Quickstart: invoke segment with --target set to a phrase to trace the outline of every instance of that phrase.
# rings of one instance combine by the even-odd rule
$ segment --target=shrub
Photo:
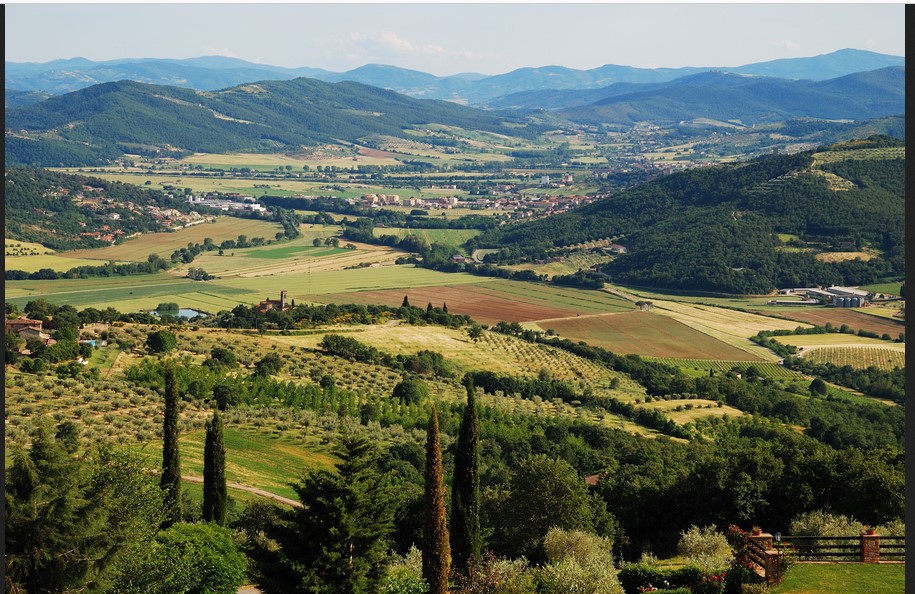
[[[612,567],[612,557],[611,553],[612,543],[609,539],[579,530],[566,530],[556,527],[549,529],[544,540],[544,549],[550,562],[560,562],[569,558],[585,564],[594,562],[605,563]]]
[[[523,558],[513,560],[497,559],[491,553],[487,553],[479,563],[471,564],[467,576],[461,576],[458,581],[458,587],[455,594],[534,594],[536,591],[533,572],[528,571],[527,561]]]
[[[686,556],[689,561],[709,571],[723,569],[728,566],[731,555],[731,548],[724,534],[716,531],[713,526],[700,527],[693,525],[686,531],[682,532],[677,548],[679,554]]]
[[[397,556],[388,568],[388,572],[383,581],[381,587],[382,594],[424,594],[429,591],[429,584],[422,578],[422,562],[421,553],[414,545],[410,549],[404,557]]]
[[[535,572],[539,586],[538,591],[542,594],[567,594],[571,592],[580,592],[584,594],[623,594],[623,589],[611,564],[596,562],[579,563],[574,557],[569,556],[561,561],[543,566]]]

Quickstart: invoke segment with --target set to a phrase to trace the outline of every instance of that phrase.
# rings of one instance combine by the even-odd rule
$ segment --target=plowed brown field
[[[514,296],[502,297],[472,285],[462,286],[442,286],[355,292],[315,296],[316,300],[328,303],[350,303],[379,304],[395,307],[400,306],[406,294],[411,305],[424,308],[430,303],[437,307],[447,304],[450,313],[470,315],[475,321],[487,324],[493,324],[500,321],[519,322],[575,316],[578,312],[542,304],[531,303]]]
[[[865,330],[875,332],[879,334],[887,333],[895,339],[899,333],[905,332],[905,325],[888,318],[883,318],[842,308],[820,308],[816,309],[795,310],[785,311],[782,315],[788,318],[823,326],[828,322],[837,328],[846,323],[853,330]]]
[[[658,357],[716,359],[744,361],[759,359],[747,352],[713,338],[667,316],[646,312],[636,312],[575,317],[562,320],[552,320],[538,324],[545,330],[550,328],[558,332],[561,337],[585,341],[590,344],[606,348],[616,353]]]

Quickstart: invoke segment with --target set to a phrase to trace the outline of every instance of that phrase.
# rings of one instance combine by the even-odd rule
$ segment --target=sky
[[[735,66],[780,58],[813,56],[849,47],[904,57],[905,4],[741,4],[633,4],[613,3],[557,4],[408,3],[164,4],[51,4],[26,2],[5,4],[5,60],[12,62],[42,62],[63,58],[82,57],[97,61],[126,58],[186,58],[218,54],[265,64],[290,67],[306,66],[341,72],[370,63],[388,64],[442,76],[466,72],[497,74],[523,67],[557,65],[584,70],[611,63],[646,68],[696,66]]]

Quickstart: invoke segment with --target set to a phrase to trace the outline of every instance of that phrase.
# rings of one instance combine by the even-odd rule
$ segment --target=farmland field
[[[765,377],[785,379],[798,379],[798,374],[776,363],[767,361],[754,362],[731,360],[687,359],[647,357],[649,359],[661,363],[688,369],[707,371],[712,370],[723,373],[735,368],[746,370],[751,364]]]
[[[165,274],[85,279],[63,279],[51,281],[9,281],[5,282],[6,300],[21,308],[29,301],[42,297],[55,304],[69,304],[79,309],[90,307],[102,309],[110,306],[125,312],[153,309],[162,301],[176,301],[182,307],[189,307],[214,313],[222,309],[230,309],[240,303],[256,303],[264,297],[245,288],[219,286],[212,282],[202,282],[176,278]]]
[[[228,217],[218,217],[214,223],[203,223],[172,232],[148,233],[120,244],[104,248],[66,252],[64,256],[95,260],[96,265],[99,260],[145,262],[150,254],[156,254],[167,259],[175,250],[185,246],[189,243],[201,243],[209,236],[217,245],[224,240],[235,239],[240,235],[245,235],[249,238],[258,237],[273,239],[276,233],[283,230],[279,224],[266,221]]]
[[[44,268],[48,268],[56,271],[63,272],[78,266],[99,266],[99,261],[95,259],[83,258],[77,258],[59,254],[49,248],[36,243],[31,243],[5,238],[5,270],[21,270],[27,272],[34,272]]]
[[[397,289],[378,291],[366,291],[344,295],[334,294],[321,296],[320,301],[329,302],[379,303],[395,307],[401,305],[405,294],[412,304],[422,307],[429,303],[438,306],[447,304],[450,312],[469,315],[479,322],[491,324],[501,321],[519,322],[568,317],[583,313],[625,311],[631,309],[628,303],[609,294],[599,292],[512,281],[481,279],[475,285],[455,287],[450,280],[458,275],[445,275],[447,285],[410,289]]]
[[[880,283],[868,285],[864,285],[860,287],[861,289],[889,295],[899,295],[901,287],[905,280],[899,280],[901,281]]]
[[[903,350],[873,346],[822,346],[806,350],[804,354],[804,359],[819,363],[831,363],[839,366],[848,365],[857,368],[865,368],[872,366],[882,369],[889,370],[896,368],[905,368],[905,354]]]
[[[551,328],[566,338],[583,341],[622,354],[636,354],[644,356],[696,359],[715,359],[749,361],[758,361],[762,359],[745,351],[718,340],[669,317],[648,312],[635,311],[626,313],[588,316],[538,322],[538,326],[545,330]]]
[[[564,256],[560,262],[552,262],[541,264],[528,263],[506,266],[503,267],[510,270],[531,270],[539,274],[544,274],[550,277],[557,275],[573,274],[580,269],[586,269],[596,265],[606,263],[613,259],[613,256],[595,253],[585,252],[576,252],[568,256]]]
[[[887,333],[894,338],[900,333],[905,331],[904,323],[867,314],[845,308],[830,308],[820,307],[816,308],[790,309],[784,308],[780,311],[780,315],[795,320],[821,326],[830,323],[837,328],[844,324],[848,325],[853,330],[865,330],[875,332],[879,334]]]
[[[393,235],[401,239],[409,235],[413,235],[425,239],[430,243],[441,243],[456,248],[471,238],[479,235],[480,231],[476,229],[409,229],[392,227],[378,228],[377,227],[373,230],[375,237],[379,237],[383,235]]]
[[[323,246],[315,248],[307,238],[300,238],[279,247],[246,248],[221,256],[216,252],[205,252],[198,256],[191,264],[175,269],[175,274],[182,274],[187,267],[201,268],[224,279],[230,277],[241,277],[290,276],[347,269],[361,265],[393,265],[395,260],[404,253],[388,247],[365,244],[357,244],[357,249],[336,248]]]
[[[660,400],[640,405],[641,408],[659,410],[676,423],[683,425],[701,419],[712,417],[729,417],[734,418],[743,416],[743,412],[738,409],[725,405],[720,407],[717,401],[697,399],[689,400]]]

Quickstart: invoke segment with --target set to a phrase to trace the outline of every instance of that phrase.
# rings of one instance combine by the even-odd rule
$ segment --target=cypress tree
[[[401,307],[409,307],[410,305],[407,294],[406,296],[405,294]]]
[[[227,490],[225,472],[224,423],[217,410],[211,419],[206,425],[206,435],[204,451],[203,486],[203,521],[212,521],[221,526],[225,526],[226,518]]]
[[[445,493],[437,413],[433,403],[427,433],[425,478],[425,492],[424,545],[422,549],[422,576],[430,586],[429,594],[447,594],[451,559],[448,529],[446,524]]]
[[[178,437],[178,395],[175,368],[171,363],[165,366],[165,404],[163,428],[163,461],[160,485],[164,492],[164,500],[166,512],[163,528],[167,528],[175,522],[180,521],[182,515],[180,494],[181,490],[181,476]]]
[[[481,558],[481,541],[479,516],[480,510],[479,449],[479,428],[472,377],[468,375],[463,379],[467,392],[467,405],[460,425],[456,453],[452,492],[451,527],[451,549],[455,566],[462,572],[467,570],[470,565]]]

